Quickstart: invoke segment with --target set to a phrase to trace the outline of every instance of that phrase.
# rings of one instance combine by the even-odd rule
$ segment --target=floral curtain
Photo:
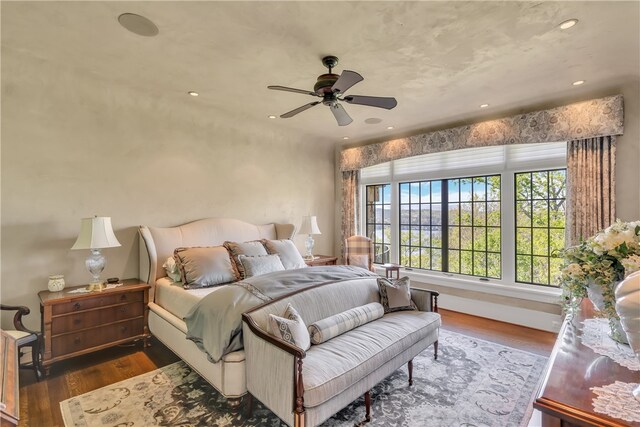
[[[342,171],[342,211],[341,240],[340,244],[342,257],[344,254],[344,242],[346,238],[356,234],[357,232],[360,215],[359,208],[359,192],[360,170]]]
[[[599,137],[569,141],[567,151],[567,205],[566,230],[567,246],[575,245],[581,241],[590,237],[615,222],[615,162],[616,140],[615,136],[603,136]]]

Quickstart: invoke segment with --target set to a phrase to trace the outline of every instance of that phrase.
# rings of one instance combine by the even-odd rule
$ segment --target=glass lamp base
[[[305,246],[306,252],[305,259],[308,260],[312,260],[314,259],[313,252],[314,245],[315,243],[313,238],[311,234],[309,234],[306,239],[305,242]]]
[[[88,270],[92,276],[91,284],[101,284],[100,275],[104,269],[106,264],[106,258],[101,254],[100,249],[91,249],[91,254],[86,258],[85,264]]]

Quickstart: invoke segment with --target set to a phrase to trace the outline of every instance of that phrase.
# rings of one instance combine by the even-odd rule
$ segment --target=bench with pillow
[[[270,301],[243,314],[243,329],[248,393],[260,401],[290,426],[316,426],[364,394],[368,419],[370,411],[368,393],[371,388],[403,365],[408,362],[410,383],[413,358],[433,344],[436,359],[438,334],[441,323],[437,308],[437,293],[425,290],[410,289],[407,277],[394,282],[387,279],[372,277],[364,277],[351,280],[319,285]]]

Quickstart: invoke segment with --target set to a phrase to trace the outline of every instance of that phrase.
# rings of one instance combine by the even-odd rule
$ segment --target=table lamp
[[[304,216],[302,222],[299,232],[299,234],[308,235],[305,241],[306,255],[306,259],[310,260],[314,259],[313,253],[314,241],[312,235],[320,235],[321,233],[318,227],[317,222],[316,216]]]
[[[86,259],[85,264],[93,279],[90,285],[94,285],[101,284],[100,275],[104,269],[106,264],[106,260],[100,250],[104,248],[117,247],[121,246],[114,234],[111,223],[111,218],[94,216],[93,218],[83,218],[81,221],[81,227],[79,235],[76,241],[72,247],[71,250],[88,249],[92,252]]]

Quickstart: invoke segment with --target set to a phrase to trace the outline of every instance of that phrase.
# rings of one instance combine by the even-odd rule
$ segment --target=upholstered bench
[[[270,334],[268,325],[270,314],[281,315],[290,303],[307,325],[354,308],[381,301],[375,278],[363,278],[340,283],[323,284],[264,304],[244,314],[243,330],[246,362],[247,388],[250,394],[259,400],[290,426],[316,426],[370,390],[375,385],[433,344],[436,358],[438,334],[441,321],[437,309],[437,293],[415,289],[411,290],[412,299],[419,310],[399,311],[385,314],[381,317],[311,347],[306,351]]]

